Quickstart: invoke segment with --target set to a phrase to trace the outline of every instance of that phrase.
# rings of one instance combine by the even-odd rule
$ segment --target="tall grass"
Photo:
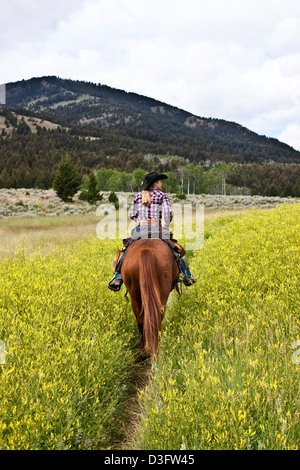
[[[5,258],[0,265],[0,339],[5,345],[5,364],[0,365],[0,449],[98,449],[109,448],[122,426],[122,416],[124,400],[129,392],[135,359],[136,325],[130,307],[121,294],[116,304],[114,295],[105,287],[111,275],[111,263],[115,250],[115,242],[101,242],[94,238],[63,247],[43,256],[38,253],[30,255],[21,249],[14,258]]]
[[[269,211],[257,210],[209,219],[206,224],[204,249],[189,254],[190,269],[198,279],[197,284],[185,291],[180,301],[173,292],[164,322],[155,370],[147,388],[140,391],[140,421],[129,448],[138,449],[299,449],[299,380],[300,366],[292,361],[293,343],[300,338],[299,321],[299,206],[283,206]],[[50,236],[45,238],[38,221],[27,229],[30,237],[35,230],[40,234],[14,253],[15,241],[8,245],[9,251],[0,263],[0,340],[5,344],[5,363],[0,365],[0,449],[108,449],[114,445],[126,423],[125,412],[133,378],[137,371],[136,358],[139,337],[133,312],[122,291],[117,295],[107,290],[107,282],[112,273],[111,264],[118,241],[100,241],[96,238],[92,219],[85,227],[58,227],[59,221],[43,222]],[[89,236],[79,241],[74,240],[83,237],[88,226]]]
[[[32,254],[38,250],[40,254],[46,254],[50,251],[58,247],[64,247],[70,244],[88,237],[95,237],[96,227],[99,218],[91,214],[84,214],[86,215],[39,217],[14,217],[0,220],[0,260],[7,257],[14,256],[15,252],[21,247],[25,250],[27,254]]]
[[[207,238],[203,249],[194,255],[191,264],[193,272],[198,275],[198,283],[188,291],[180,301],[173,301],[164,320],[164,330],[161,338],[159,358],[153,380],[145,391],[140,392],[141,412],[140,423],[131,446],[140,449],[299,449],[300,431],[300,366],[294,363],[292,359],[294,341],[300,338],[299,303],[299,270],[300,252],[299,248],[300,210],[299,206],[277,208],[267,212],[256,210],[236,218],[216,220],[218,229],[206,233]]]

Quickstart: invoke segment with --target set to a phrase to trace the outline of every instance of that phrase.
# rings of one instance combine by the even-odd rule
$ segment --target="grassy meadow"
[[[300,365],[292,360],[294,342],[300,338],[299,319],[299,236],[300,206],[295,205],[266,210],[249,210],[226,213],[207,213],[205,228],[205,242],[202,250],[188,253],[189,264],[198,284],[184,290],[181,299],[172,293],[161,335],[159,356],[147,386],[139,391],[137,404],[132,412],[135,417],[135,425],[129,427],[121,447],[132,449],[299,449],[300,434],[299,413]],[[114,449],[126,431],[128,418],[128,402],[141,366],[138,362],[138,334],[134,316],[122,290],[118,295],[105,287],[112,274],[112,263],[119,240],[99,240],[96,236],[97,217],[91,215],[80,216],[4,219],[0,221],[0,340],[5,346],[5,361],[0,354],[0,449]]]
[[[300,206],[289,207],[281,207],[267,211],[254,210],[238,217],[221,217],[212,224],[203,249],[193,255],[191,265],[193,272],[198,274],[198,283],[178,302],[173,302],[168,310],[161,339],[160,354],[154,377],[147,389],[140,392],[141,418],[133,445],[140,449],[300,449],[300,365],[293,360],[293,343],[300,338],[299,268],[300,264]]]
[[[5,344],[5,364],[0,366],[1,381],[0,444],[1,449],[71,449],[110,448],[112,438],[122,426],[121,418],[124,399],[128,393],[134,372],[136,334],[134,320],[124,296],[120,296],[117,303],[106,287],[107,281],[111,276],[111,268],[107,262],[108,254],[113,259],[115,248],[112,244],[100,245],[98,240],[87,239],[69,247],[59,248],[41,256],[38,252],[28,256],[21,248],[14,258],[3,259],[0,266],[0,318],[0,338]]]
[[[9,256],[13,256],[21,248],[25,250],[26,254],[31,254],[38,250],[40,254],[46,254],[50,251],[59,247],[64,247],[85,238],[95,237],[96,229],[96,225],[100,218],[93,214],[60,216],[28,217],[13,217],[4,219],[0,219],[0,260]]]

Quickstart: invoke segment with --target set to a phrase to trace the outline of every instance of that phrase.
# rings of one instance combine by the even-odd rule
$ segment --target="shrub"
[[[186,200],[186,194],[184,193],[179,193],[175,195],[175,197],[181,200]]]
[[[118,209],[119,207],[119,203],[117,195],[116,196],[115,192],[111,192],[109,195],[109,199],[108,197],[109,202],[114,204],[115,208]]]
[[[86,190],[82,190],[79,195],[78,198],[80,200],[84,201],[88,201],[88,191]]]

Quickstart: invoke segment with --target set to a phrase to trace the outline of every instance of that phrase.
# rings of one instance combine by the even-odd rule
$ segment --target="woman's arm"
[[[138,198],[138,194],[137,194],[134,199],[131,205],[130,212],[130,218],[133,220],[137,219],[139,212],[138,213],[139,204],[137,200]]]
[[[171,221],[172,221],[173,217],[173,216],[169,199],[167,194],[164,194],[162,200],[162,210],[164,217],[164,224],[165,228],[169,229]]]

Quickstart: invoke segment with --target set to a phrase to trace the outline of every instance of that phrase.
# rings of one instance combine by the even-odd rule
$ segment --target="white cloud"
[[[293,0],[217,0],[150,0],[54,0],[50,2],[43,0],[0,0],[0,53],[1,58],[0,83],[49,74],[63,77],[96,82],[146,95],[174,105],[201,116],[222,118],[240,123],[259,133],[275,137],[283,136],[300,149],[293,136],[295,128],[300,120],[300,93],[299,89],[300,73],[300,3]]]
[[[299,51],[300,45],[300,37],[299,33],[300,27],[300,17],[291,17],[287,16],[289,17],[284,18],[277,23],[268,39],[268,45],[271,51],[273,51],[277,54],[286,55],[284,54],[296,53]]]
[[[279,134],[278,139],[283,142],[299,150],[300,148],[300,126],[299,122],[295,122],[293,123],[289,123],[283,131]]]
[[[62,20],[66,19],[71,17],[72,13],[82,5],[81,0],[51,0],[51,3],[47,0],[0,0],[0,46],[3,51],[13,50],[21,44],[42,41],[49,38],[49,33],[56,30]]]

